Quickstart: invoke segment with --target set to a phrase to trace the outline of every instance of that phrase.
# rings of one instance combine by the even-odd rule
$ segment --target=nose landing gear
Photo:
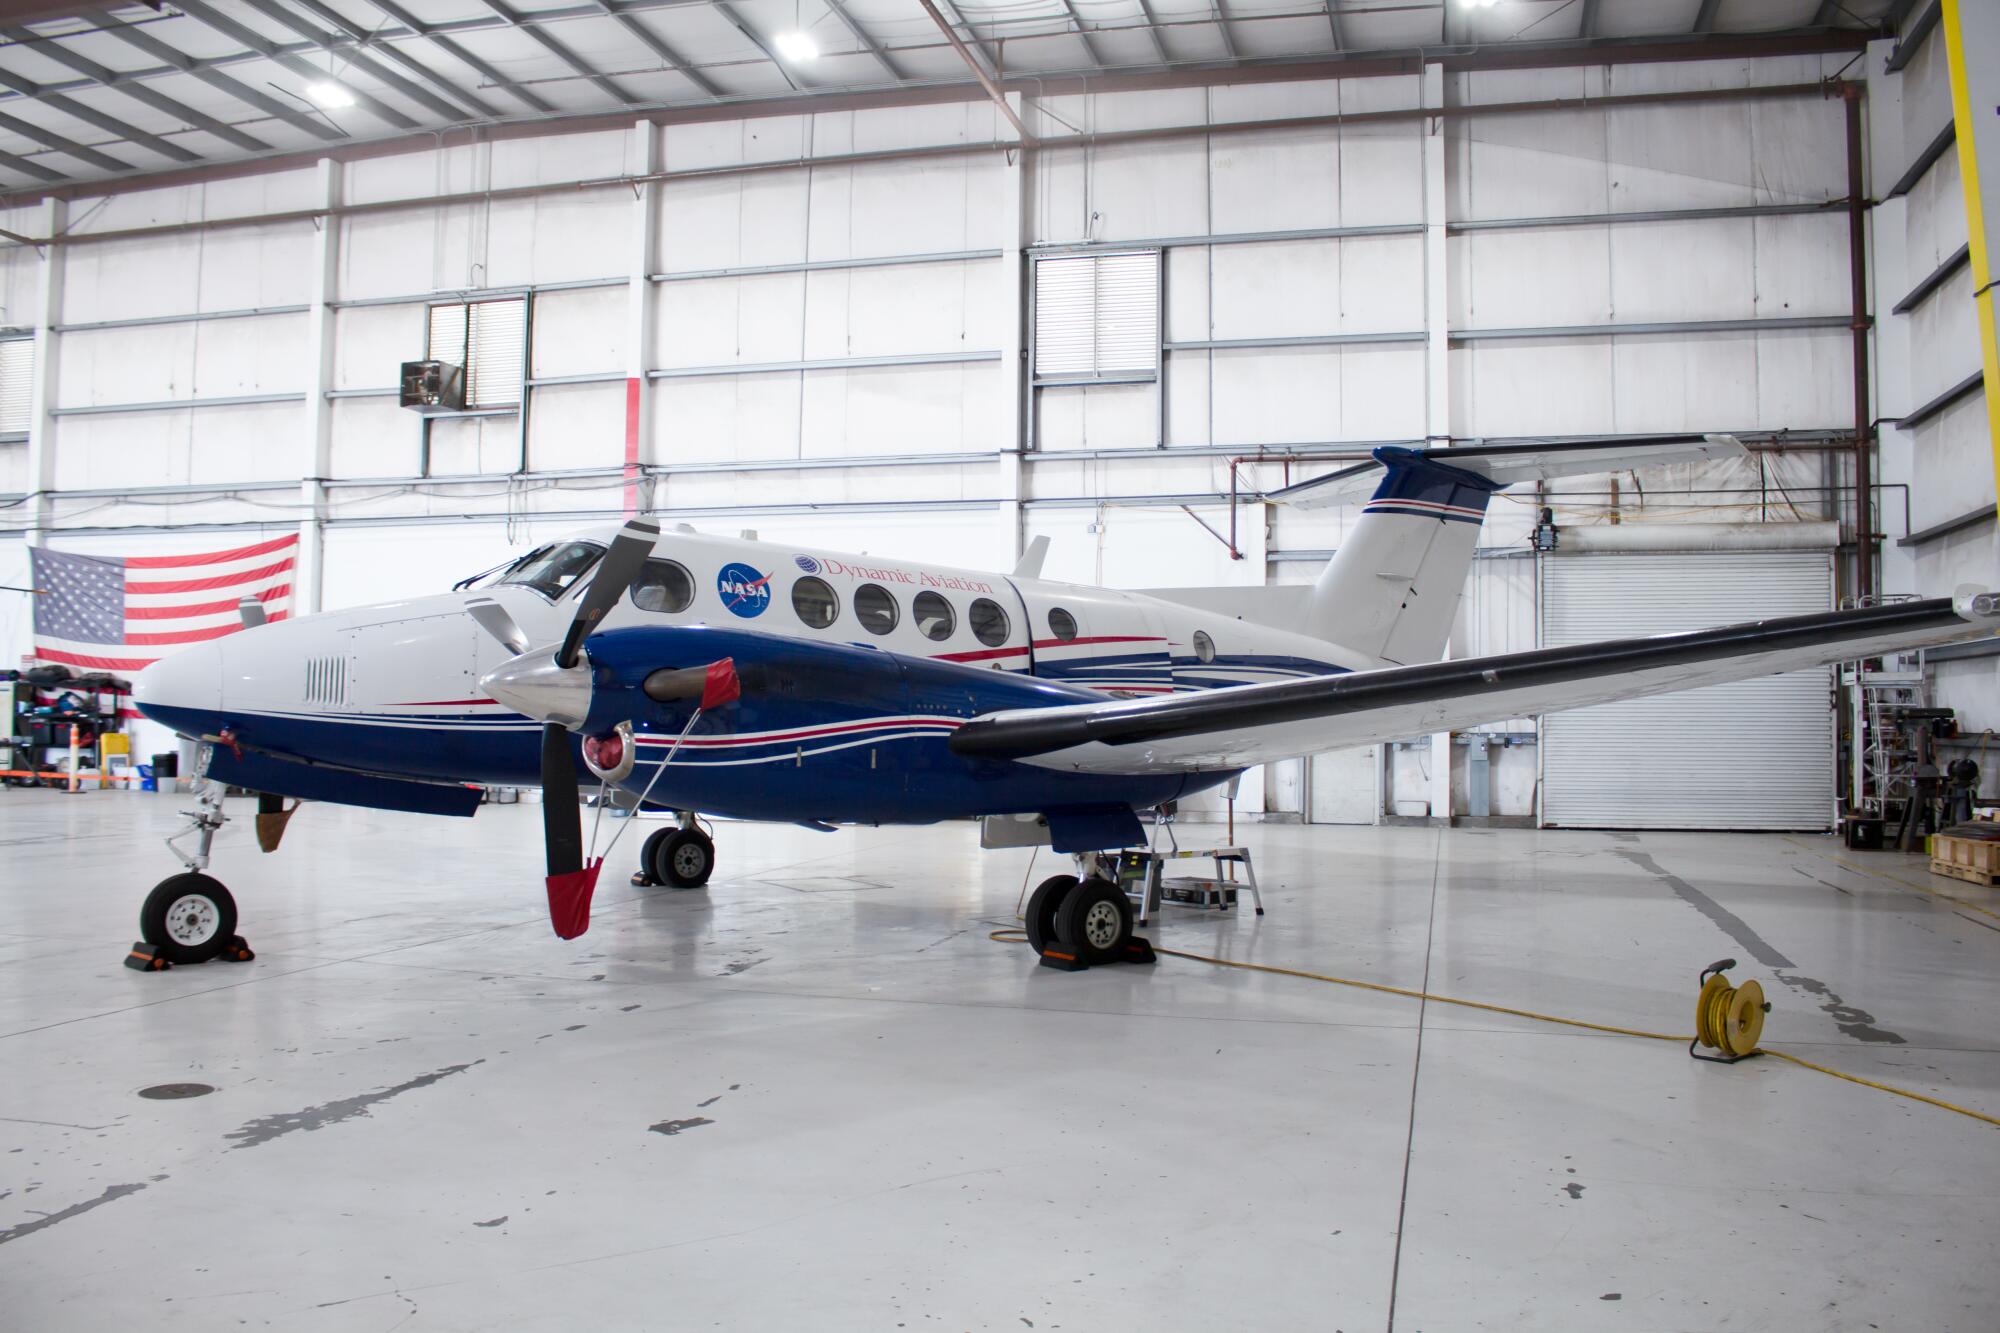
[[[186,812],[192,823],[166,842],[187,869],[162,881],[148,895],[140,912],[141,943],[135,945],[125,962],[136,970],[162,970],[171,965],[201,963],[217,958],[247,962],[255,956],[237,932],[237,906],[227,888],[206,874],[214,835],[227,821],[223,784],[211,781],[203,785],[196,810]],[[177,846],[181,839],[198,834],[198,849],[190,853]]]

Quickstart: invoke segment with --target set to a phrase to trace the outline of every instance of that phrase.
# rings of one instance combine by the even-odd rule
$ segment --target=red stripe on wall
[[[230,598],[224,600],[151,607],[127,607],[126,620],[171,619],[234,612],[238,609],[239,598]],[[288,582],[244,594],[266,603],[288,596],[293,588]]]
[[[640,453],[640,412],[642,381],[639,377],[628,377],[626,385],[624,457],[624,514],[629,517],[636,514],[638,502],[638,468]]]
[[[264,542],[229,550],[196,554],[129,557],[123,561],[128,569],[162,569],[211,565],[239,560],[280,551],[295,546],[299,540],[296,533]]]
[[[199,579],[143,582],[126,581],[126,592],[132,594],[155,594],[209,591],[252,583],[291,572],[296,561],[289,558],[282,561],[236,574]]]

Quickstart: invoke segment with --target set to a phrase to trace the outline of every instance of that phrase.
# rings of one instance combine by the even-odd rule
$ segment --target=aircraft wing
[[[1216,771],[1325,751],[1868,657],[1892,650],[1990,636],[2000,629],[2000,595],[1968,586],[1955,596],[1767,620],[1711,629],[1132,700],[999,712],[967,722],[950,740],[952,750],[967,757],[1021,760],[1042,767],[1081,772]]]

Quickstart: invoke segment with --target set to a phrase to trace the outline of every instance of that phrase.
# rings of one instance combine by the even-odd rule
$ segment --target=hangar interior
[[[1362,509],[1289,505],[1274,493],[1400,448],[1732,435],[1741,455],[1521,485],[1494,496],[1450,630],[1449,658],[1478,658],[1935,596],[2000,576],[1990,384],[1950,68],[1960,6],[1892,0],[1510,0],[1408,4],[625,0],[532,9],[485,0],[186,0],[165,6],[28,6],[0,43],[0,586],[33,589],[42,552],[159,567],[264,565],[266,610],[287,619],[422,596],[628,514],[823,553],[1004,573],[1047,542],[1043,576],[1211,607],[1226,640],[1237,590],[1313,584]],[[245,806],[216,847],[258,959],[141,975],[116,965],[185,797],[192,746],[136,713],[116,722],[129,783],[69,779],[59,732],[16,736],[0,817],[17,857],[6,936],[0,1265],[30,1327],[104,1327],[113,1317],[324,1328],[657,1327],[1994,1327],[2000,895],[1912,855],[1842,844],[1843,822],[1893,837],[1919,762],[1948,769],[1968,809],[1994,801],[2000,658],[1992,637],[1835,672],[1820,668],[1275,761],[1180,804],[1178,843],[1251,847],[1266,915],[1162,906],[1157,945],[1323,979],[1176,960],[1065,977],[1000,944],[1049,849],[982,852],[972,823],[825,832],[718,822],[716,879],[697,891],[603,885],[596,933],[565,946],[545,934],[533,791],[462,822],[312,803],[275,856],[254,856]],[[1541,1025],[1542,1012],[1683,1037],[1698,971],[1726,955],[1763,976],[1774,1044],[1830,1069],[1692,1064],[1663,1043]],[[38,643],[35,594],[0,593],[3,660],[119,673],[174,646],[140,636],[108,660]],[[425,361],[464,373],[413,411],[404,367]],[[221,1095],[139,1101],[138,1088],[182,1083]]]

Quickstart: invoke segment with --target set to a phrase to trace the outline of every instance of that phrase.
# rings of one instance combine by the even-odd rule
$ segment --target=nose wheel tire
[[[1133,912],[1130,902],[1119,887],[1104,879],[1093,877],[1083,881],[1065,897],[1056,914],[1056,932],[1060,941],[1076,951],[1085,963],[1096,964],[1109,962],[1121,956],[1132,936]]]
[[[142,940],[157,947],[161,957],[174,964],[196,964],[219,957],[236,931],[238,914],[232,895],[219,882],[204,874],[191,872],[169,877],[154,888],[145,900],[139,917]]]
[[[661,882],[654,870],[663,844],[678,830],[671,828],[660,828],[649,834],[642,845],[639,857],[639,868],[632,881],[635,886],[645,887],[656,886]]]
[[[714,868],[714,846],[711,840],[697,829],[684,828],[670,831],[655,847],[653,838],[648,840],[648,848],[652,853],[648,861],[648,869],[656,882],[683,889],[700,887],[708,881]]]
[[[1058,942],[1057,917],[1064,902],[1080,883],[1074,875],[1056,875],[1042,882],[1029,898],[1025,914],[1025,934],[1037,955],[1043,954],[1047,946]]]

